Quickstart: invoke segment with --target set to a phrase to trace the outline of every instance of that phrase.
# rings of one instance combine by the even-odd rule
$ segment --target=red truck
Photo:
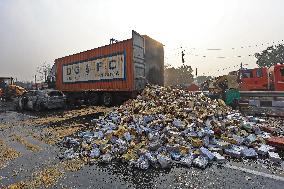
[[[258,90],[259,91],[263,91],[268,90],[268,72],[267,68],[256,68],[252,69],[241,69],[240,72],[240,90],[243,91],[254,91]]]
[[[262,68],[246,69],[242,69],[239,71],[240,77],[240,90],[243,91],[284,91],[284,65],[282,64],[278,64],[269,68]]]
[[[272,90],[277,91],[284,91],[284,65],[282,64],[277,65],[273,66],[268,69],[269,84],[269,88]]]
[[[147,36],[142,36],[132,30],[132,38],[104,46],[71,55],[56,59],[54,65],[55,69],[55,88],[65,93],[70,102],[84,101],[90,104],[96,104],[100,102],[107,106],[111,105],[116,99],[126,99],[134,96],[144,89],[147,83],[162,85],[164,84],[164,53],[163,44]]]

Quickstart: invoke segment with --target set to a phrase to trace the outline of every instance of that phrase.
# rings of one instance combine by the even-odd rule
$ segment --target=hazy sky
[[[138,1],[132,0],[0,0],[0,75],[7,76],[11,75],[22,80],[31,80],[36,72],[36,67],[44,62],[52,63],[56,58],[108,44],[111,37],[120,40],[131,38],[131,29],[135,30],[141,34],[145,34],[165,44],[165,62],[175,66],[181,65],[181,46],[186,51],[186,64],[198,69],[199,74],[220,75],[237,68],[241,61],[249,67],[254,67],[256,59],[249,55],[260,51],[269,45],[281,43],[284,38],[283,10],[284,0],[171,0],[143,0]],[[220,50],[206,50],[208,49],[222,49]]]

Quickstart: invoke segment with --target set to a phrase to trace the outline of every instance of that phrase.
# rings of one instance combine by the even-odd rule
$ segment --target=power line
[[[252,45],[253,44],[247,45],[242,45],[239,47],[232,47],[231,50],[242,49],[247,48],[260,47],[266,45],[264,44],[270,45],[268,44],[273,45],[277,44],[275,43],[281,44],[284,40],[282,40],[284,39],[270,42],[261,43]],[[192,50],[196,50],[196,47],[182,46],[183,47],[172,48],[174,49],[169,49],[169,51],[177,50],[181,49],[181,48],[190,50],[190,49]],[[203,50],[212,51],[216,51],[225,50],[228,48],[204,48]]]

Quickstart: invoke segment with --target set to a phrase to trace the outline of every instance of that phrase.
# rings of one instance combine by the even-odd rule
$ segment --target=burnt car
[[[57,90],[48,89],[46,90],[31,90],[27,92],[26,92],[21,96],[19,97],[17,105],[17,109],[20,110],[24,110],[22,109],[29,110],[33,110],[38,111],[46,109],[54,109],[65,108],[66,102],[66,97],[62,92]]]

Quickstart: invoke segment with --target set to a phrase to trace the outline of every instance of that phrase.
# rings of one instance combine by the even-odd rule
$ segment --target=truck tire
[[[108,92],[104,93],[103,92],[102,99],[103,105],[107,106],[108,107],[112,105],[113,101],[113,97],[111,93],[106,93]]]
[[[97,93],[93,93],[89,96],[88,103],[90,105],[98,105],[99,101],[99,94]]]

